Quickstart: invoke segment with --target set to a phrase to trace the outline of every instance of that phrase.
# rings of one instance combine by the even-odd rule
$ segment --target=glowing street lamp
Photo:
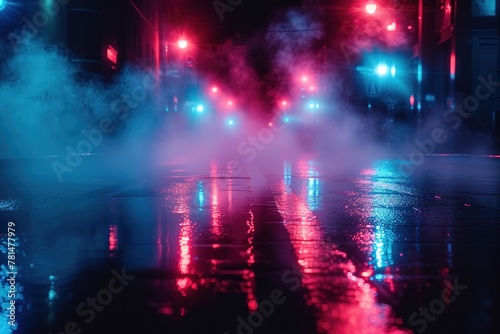
[[[376,12],[377,6],[375,3],[371,2],[370,2],[366,4],[365,9],[368,14],[372,15]]]
[[[182,49],[183,49],[187,48],[188,44],[188,41],[185,39],[180,39],[178,42],[178,47]]]
[[[375,73],[379,76],[381,77],[386,76],[389,70],[387,65],[383,63],[381,63],[377,65],[375,69]]]
[[[5,0],[0,0],[0,11],[4,9],[7,5],[7,1]]]
[[[396,73],[396,69],[395,65],[392,65],[390,71],[391,77],[395,77]]]

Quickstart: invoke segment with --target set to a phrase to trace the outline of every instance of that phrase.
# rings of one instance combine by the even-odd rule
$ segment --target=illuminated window
[[[117,61],[118,51],[111,46],[108,46],[107,51],[107,59],[109,59],[113,64],[117,64]]]

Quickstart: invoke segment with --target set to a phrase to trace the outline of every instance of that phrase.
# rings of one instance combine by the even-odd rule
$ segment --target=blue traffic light
[[[375,73],[379,76],[383,77],[383,76],[387,75],[387,74],[389,70],[387,65],[383,63],[381,63],[377,65],[375,69]]]

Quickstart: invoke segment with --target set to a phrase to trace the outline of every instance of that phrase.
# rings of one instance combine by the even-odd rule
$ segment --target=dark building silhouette
[[[416,71],[420,59],[422,66],[421,100],[423,117],[438,117],[445,118],[460,117],[462,123],[456,133],[457,140],[454,147],[458,150],[475,147],[474,141],[481,139],[498,143],[500,126],[497,100],[499,95],[498,88],[486,92],[483,81],[498,81],[498,39],[499,33],[497,0],[475,0],[465,1],[443,0],[419,0],[419,11],[421,32],[415,54],[415,67]],[[450,109],[458,113],[461,107],[464,111],[452,117]],[[452,125],[459,121],[448,121]]]
[[[194,34],[186,29],[184,4],[178,1],[156,0],[26,0],[17,2],[11,2],[0,14],[4,20],[0,28],[2,32],[2,41],[6,47],[0,58],[10,57],[20,44],[28,40],[41,39],[48,49],[53,48],[67,56],[69,60],[81,69],[83,76],[99,77],[108,80],[127,64],[134,64],[154,75],[162,84],[156,95],[167,110],[177,110],[182,103],[187,86],[194,80],[196,63]],[[184,49],[179,48],[178,40],[185,37],[189,45]]]

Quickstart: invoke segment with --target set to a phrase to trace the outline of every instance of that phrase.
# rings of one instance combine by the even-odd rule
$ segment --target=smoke
[[[317,158],[332,166],[331,172],[341,172],[367,164],[372,159],[395,152],[386,145],[395,128],[388,120],[371,116],[352,105],[344,85],[344,79],[329,61],[325,46],[327,36],[319,12],[286,10],[264,30],[256,31],[253,36],[226,41],[211,55],[203,54],[209,70],[198,74],[197,80],[203,92],[199,98],[204,100],[207,112],[197,113],[180,105],[178,112],[166,111],[163,90],[169,82],[160,82],[147,69],[126,65],[109,83],[97,78],[82,78],[82,69],[69,61],[64,52],[47,48],[41,43],[33,41],[23,46],[1,68],[0,98],[1,156],[17,158],[56,155],[52,166],[59,181],[78,176],[80,166],[86,163],[85,154],[104,154],[109,157],[106,170],[142,178],[156,166],[170,166],[187,163],[203,166],[212,161],[231,161],[259,166],[278,164],[284,159]],[[301,83],[297,80],[305,74],[309,77],[306,89],[311,88],[314,94],[305,93],[297,88]],[[221,91],[215,96],[210,95],[207,88],[212,84],[219,86]],[[288,114],[300,114],[298,120],[288,123]],[[286,109],[279,106],[282,98],[290,102]]]
[[[51,51],[46,51],[41,45],[33,44],[24,46],[14,57],[10,58],[2,69],[2,81],[0,85],[0,98],[1,112],[0,125],[2,129],[1,148],[3,155],[28,156],[54,150],[58,141],[66,137],[70,137],[78,130],[86,116],[81,108],[77,107],[81,98],[79,92],[74,90],[74,70],[61,55]]]
[[[2,155],[14,157],[26,157],[62,153],[66,145],[70,145],[72,141],[79,140],[82,134],[82,130],[92,128],[99,119],[105,116],[111,116],[110,104],[113,99],[113,95],[119,96],[119,92],[126,91],[125,86],[133,83],[139,73],[127,73],[121,76],[113,87],[105,87],[101,81],[95,80],[81,80],[81,71],[60,51],[46,48],[41,42],[32,41],[28,44],[24,44],[15,55],[8,60],[1,69],[2,80],[0,84],[0,103],[1,107],[0,124],[2,129],[1,148]]]
[[[104,154],[110,157],[104,170],[142,177],[152,170],[147,165],[171,165],[189,163],[202,166],[213,160],[235,160],[244,164],[270,164],[281,159],[297,158],[317,148],[320,156],[336,161],[335,166],[348,165],[353,162],[346,156],[353,156],[353,148],[370,140],[364,125],[335,92],[341,89],[321,73],[322,41],[322,27],[315,16],[293,10],[283,13],[280,20],[271,23],[266,31],[259,31],[252,37],[238,41],[226,41],[209,60],[212,71],[198,78],[204,88],[215,81],[221,88],[220,98],[210,102],[212,116],[180,115],[190,111],[180,110],[176,115],[165,111],[160,92],[163,87],[146,69],[127,65],[110,83],[88,76],[82,79],[84,71],[69,60],[63,51],[48,48],[34,40],[25,44],[1,67],[0,100],[0,151],[3,158],[26,158],[42,156],[55,156],[52,166],[59,181],[78,176],[80,167],[86,164],[86,154]],[[322,91],[321,125],[289,130],[277,102],[284,97],[294,100],[297,93],[294,89],[296,77],[305,72],[317,79],[317,89]],[[229,126],[225,123],[227,117],[234,117],[236,124]],[[221,106],[228,100],[235,102],[231,108]],[[309,131],[312,137],[302,136]],[[205,94],[207,102],[211,99]]]
[[[289,71],[291,75],[301,73],[298,71],[304,71],[313,70],[320,59],[318,59],[314,46],[319,42],[323,35],[323,28],[320,23],[315,20],[312,14],[304,14],[295,10],[293,10],[286,13],[283,19],[270,25],[267,41],[271,47],[275,52],[273,62],[273,68],[277,71],[284,70]],[[298,64],[300,67],[296,68]]]

